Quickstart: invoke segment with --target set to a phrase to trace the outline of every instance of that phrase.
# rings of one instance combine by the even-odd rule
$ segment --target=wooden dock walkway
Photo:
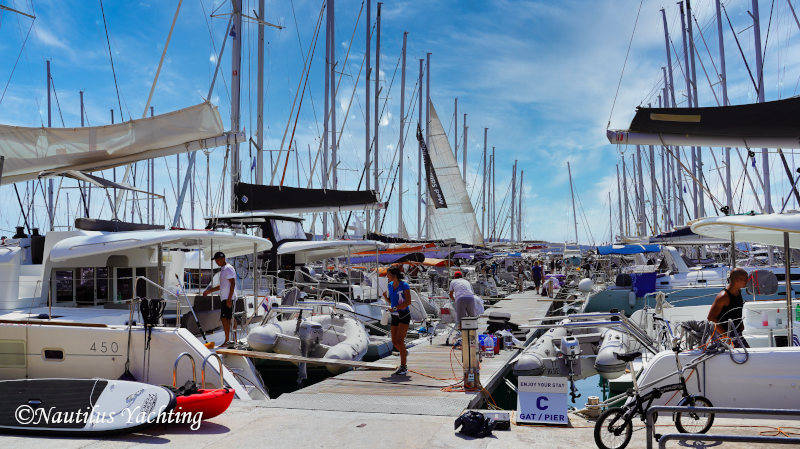
[[[309,386],[295,392],[285,394],[262,405],[262,407],[296,409],[384,413],[403,413],[445,416],[456,416],[466,409],[474,407],[482,401],[484,393],[480,391],[470,392],[458,391],[463,375],[460,364],[461,352],[444,343],[448,332],[444,331],[435,336],[432,342],[427,339],[409,349],[408,362],[409,376],[393,376],[388,372],[360,370],[350,371]],[[530,291],[513,294],[486,311],[497,310],[509,313],[513,322],[525,325],[530,318],[542,316],[550,306],[548,302],[538,301],[541,297]],[[493,357],[484,358],[481,366],[480,379],[485,388],[491,390],[504,376],[510,360],[517,355],[518,350],[505,350]],[[399,364],[399,356],[391,356],[381,360],[381,364]],[[481,330],[485,330],[487,318],[480,318],[479,325]]]

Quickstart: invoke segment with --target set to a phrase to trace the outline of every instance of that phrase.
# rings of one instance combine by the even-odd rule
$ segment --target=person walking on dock
[[[742,335],[744,328],[742,317],[744,301],[741,293],[741,289],[746,287],[748,280],[748,273],[742,268],[735,268],[730,271],[728,284],[716,297],[708,314],[707,319],[715,324],[717,331],[733,339],[734,346],[739,347],[750,347]]]
[[[225,341],[222,346],[228,345],[230,341],[231,322],[233,315],[234,302],[236,298],[236,274],[235,270],[226,260],[225,254],[219,251],[214,254],[212,259],[221,269],[219,273],[219,285],[214,287],[207,287],[203,293],[204,296],[216,291],[220,292],[221,307],[220,320],[224,331]]]
[[[541,263],[538,259],[537,261],[535,261],[531,270],[534,283],[535,287],[535,291],[538,295],[541,285],[543,272]]]
[[[457,271],[453,274],[453,278],[450,283],[449,292],[450,299],[454,304],[457,325],[460,327],[462,318],[477,316],[474,293],[471,285],[469,281],[463,278],[463,272]]]
[[[407,349],[405,344],[405,340],[410,322],[411,316],[409,307],[411,303],[410,287],[408,283],[402,280],[403,276],[402,272],[398,266],[390,266],[387,271],[387,291],[382,293],[384,298],[390,305],[391,319],[391,336],[393,344],[400,354],[400,365],[393,375],[403,376],[407,375]]]

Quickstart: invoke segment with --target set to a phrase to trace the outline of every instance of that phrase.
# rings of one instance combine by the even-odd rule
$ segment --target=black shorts
[[[232,307],[227,305],[227,301],[222,299],[221,304],[220,319],[231,319],[233,314],[233,309]]]
[[[402,323],[407,325],[410,324],[411,318],[410,309],[406,308],[408,309],[398,311],[398,314],[391,314],[391,326],[396,326]]]

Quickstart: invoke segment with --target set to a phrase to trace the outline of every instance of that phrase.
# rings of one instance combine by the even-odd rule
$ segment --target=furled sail
[[[45,174],[58,174],[68,171],[92,171],[110,168],[150,158],[224,145],[227,139],[239,137],[226,135],[217,108],[207,102],[164,114],[111,125],[73,128],[34,128],[0,125],[0,155],[6,156],[2,179],[3,184],[29,180]]]
[[[430,118],[428,125],[429,138],[428,145],[428,152],[432,167],[432,171],[436,174],[446,207],[435,207],[432,201],[428,201],[426,206],[429,214],[428,231],[431,239],[455,239],[457,243],[476,245],[484,245],[484,240],[478,226],[474,210],[467,191],[465,182],[462,176],[446,135],[432,102],[429,102]]]
[[[607,130],[607,136],[610,142],[616,144],[650,144],[654,145],[739,147],[758,148],[800,148],[800,96],[786,99],[762,103],[717,107],[687,108],[638,108],[628,130],[623,131]]]
[[[374,190],[352,191],[328,189],[317,189],[282,186],[250,184],[239,182],[234,185],[235,209],[240,212],[255,211],[269,211],[275,213],[339,212],[353,210],[376,209],[384,208],[385,204],[380,202]]]

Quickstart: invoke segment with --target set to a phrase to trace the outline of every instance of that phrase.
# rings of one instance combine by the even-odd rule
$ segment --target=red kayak
[[[235,390],[227,388],[221,389],[200,389],[194,394],[177,396],[177,401],[175,409],[176,412],[202,413],[203,420],[215,417],[227,410],[233,399]]]

